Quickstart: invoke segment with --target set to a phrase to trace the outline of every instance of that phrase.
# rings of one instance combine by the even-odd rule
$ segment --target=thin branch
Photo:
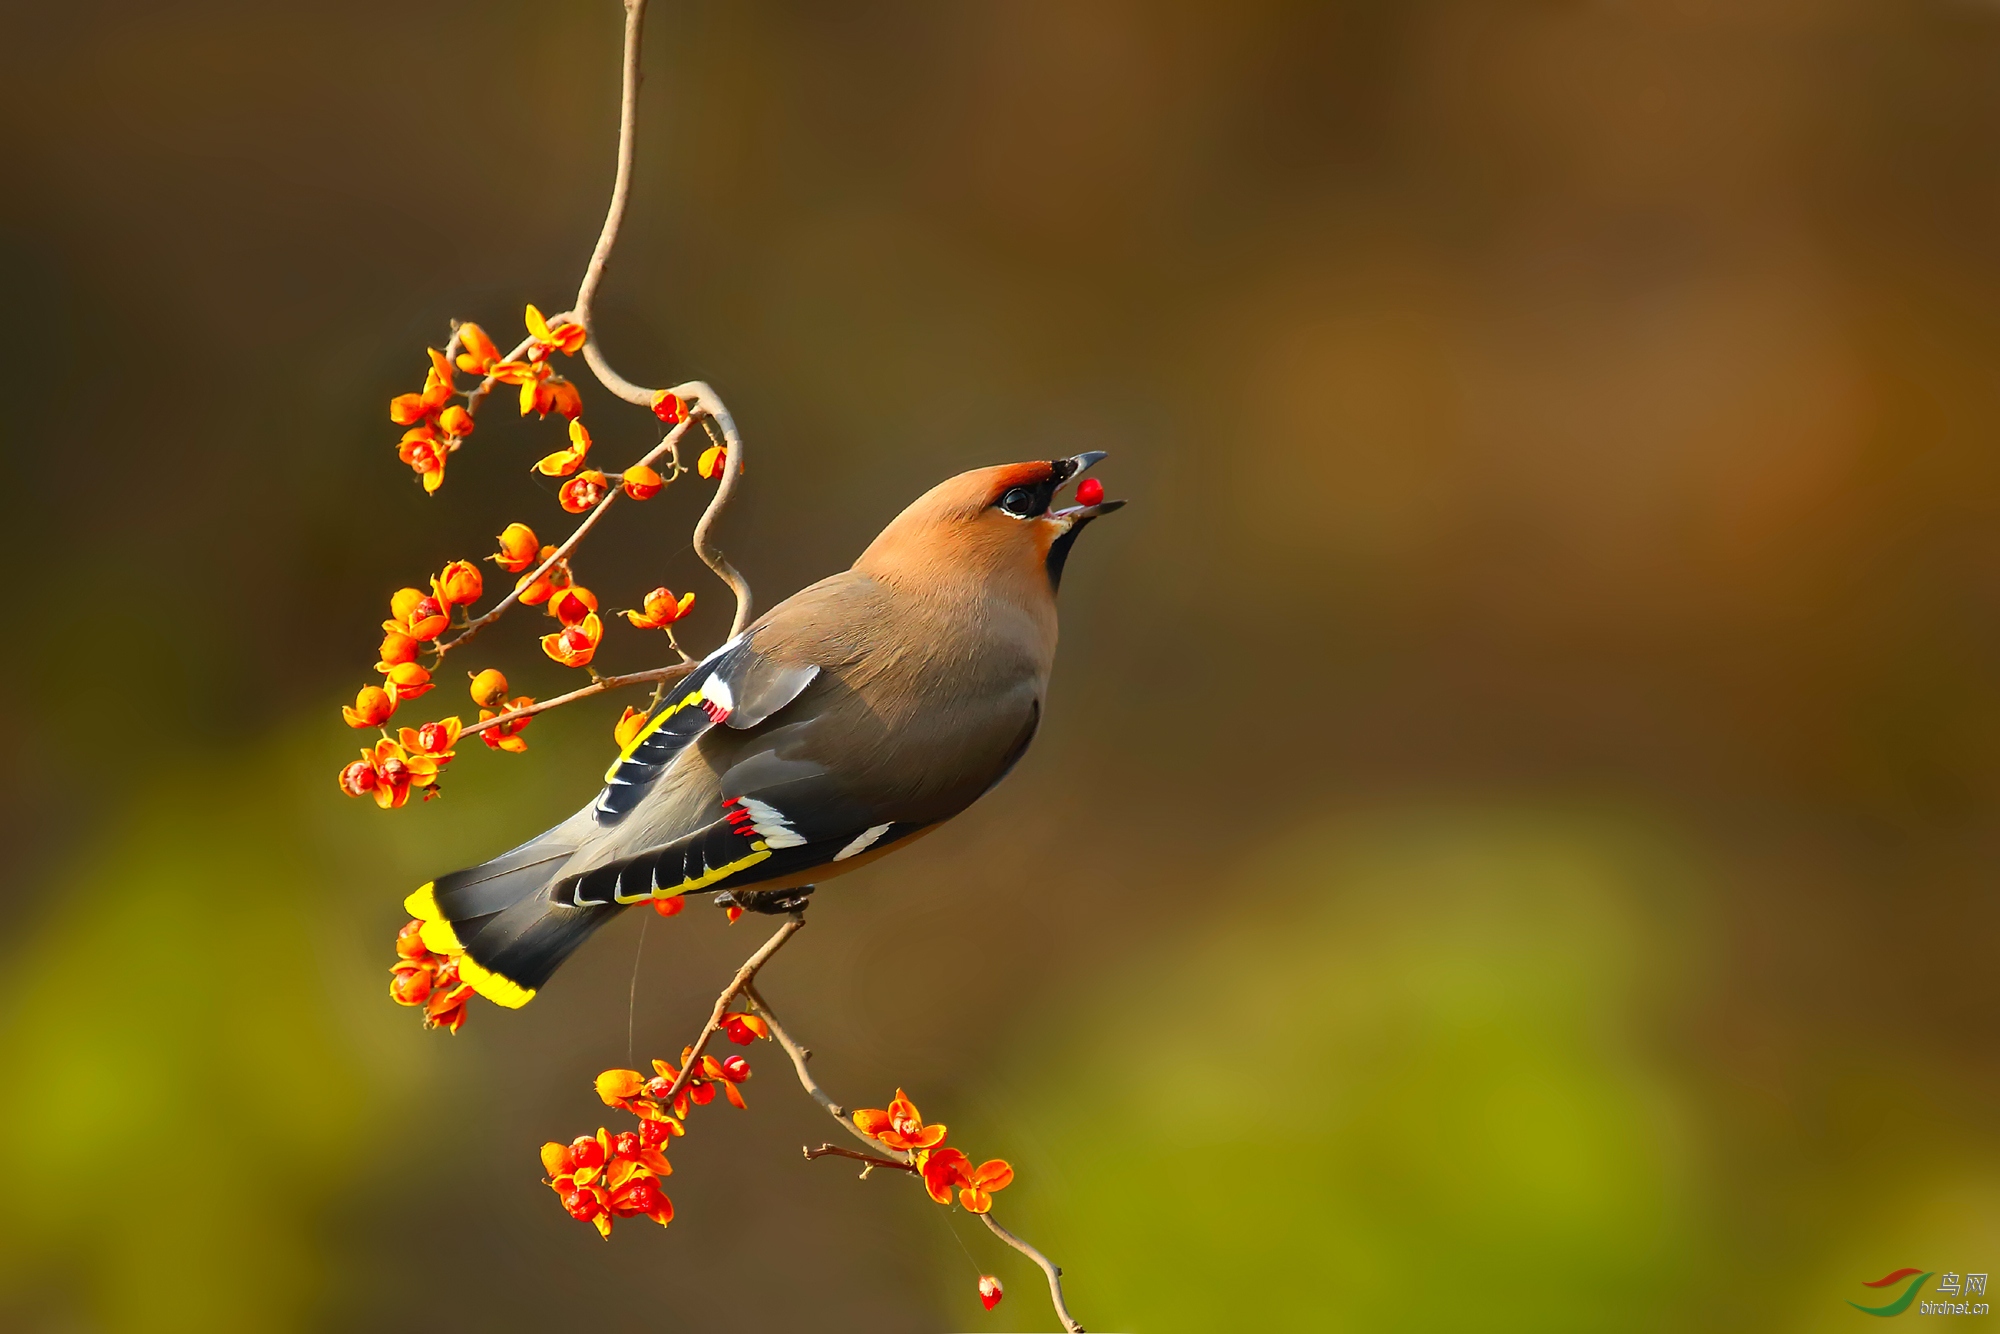
[[[871,1167],[880,1166],[911,1173],[919,1173],[919,1169],[912,1164],[823,1143],[816,1149],[804,1149],[803,1156],[809,1160],[827,1156],[837,1156],[863,1162]]]
[[[589,685],[563,695],[498,714],[492,718],[461,728],[460,737],[468,736],[584,698],[634,684],[671,681],[686,676],[696,663],[684,662],[666,667],[616,676],[599,677]]]
[[[604,387],[623,400],[650,408],[657,391],[632,383],[613,369],[603,353],[593,319],[593,303],[620,232],[627,205],[636,149],[637,103],[642,76],[640,61],[646,0],[623,0],[626,13],[622,65],[619,138],[613,192],[600,235],[578,289],[574,307],[561,318],[585,327],[587,337],[583,350],[586,362]]]
[[[988,1229],[1003,1241],[1033,1261],[1045,1273],[1049,1285],[1052,1304],[1065,1329],[1072,1334],[1082,1334],[1083,1328],[1067,1310],[1060,1284],[1062,1270],[1037,1249],[999,1224],[990,1212],[980,1215]]]
[[[433,666],[449,652],[474,636],[480,629],[494,621],[519,600],[522,593],[564,560],[623,492],[613,487],[599,502],[561,545],[489,611],[470,622],[452,639],[436,646]],[[649,465],[664,454],[677,454],[678,441],[692,423],[691,419],[676,425],[672,431],[633,466]]]
[[[894,1150],[889,1150],[877,1140],[861,1131],[849,1118],[845,1109],[823,1090],[806,1067],[813,1053],[798,1043],[783,1026],[768,1004],[753,985],[745,988],[745,994],[753,1009],[767,1020],[773,1038],[792,1060],[798,1080],[809,1096],[831,1115],[842,1128],[869,1147],[892,1153],[907,1161],[908,1156]]]
[[[594,331],[582,349],[585,360],[602,385],[616,396],[630,403],[650,408],[657,391],[637,385],[626,379],[610,366],[596,340],[596,336]]]
[[[625,401],[650,408],[658,392],[627,380],[609,365],[593,322],[593,302],[618,239],[629,198],[636,148],[637,102],[642,77],[640,60],[646,0],[624,0],[626,15],[622,63],[619,139],[613,192],[601,232],[578,289],[573,308],[550,323],[576,323],[587,331],[583,352],[587,364],[605,388]],[[750,619],[753,603],[750,585],[713,541],[713,528],[731,499],[744,463],[743,444],[727,407],[709,384],[693,380],[670,391],[689,405],[689,418],[676,426],[666,445],[678,463],[677,443],[682,432],[698,416],[712,417],[723,433],[727,458],[722,480],[694,532],[693,545],[704,562],[731,590],[736,603],[729,639],[741,634]],[[615,490],[606,497],[552,559],[531,577],[530,583],[570,549],[618,494]],[[513,600],[512,595],[439,650],[439,658],[502,613]],[[491,388],[491,377],[474,391],[474,402]],[[648,464],[661,452],[657,450],[641,461]]]
[[[577,292],[571,318],[595,338],[590,326],[593,300],[618,237],[627,205],[635,155],[637,98],[642,77],[640,63],[643,25],[647,0],[624,0],[626,15],[623,48],[619,137],[613,192],[601,232]],[[643,401],[650,405],[650,395]]]
[[[685,1057],[683,1067],[671,1086],[659,1099],[661,1105],[670,1106],[695,1075],[708,1042],[719,1029],[730,1002],[747,988],[760,968],[805,924],[803,916],[795,912],[739,969],[732,980],[718,996],[709,1020]]]
[[[789,1034],[765,1000],[753,988],[746,985],[743,989],[753,1007],[765,1020],[773,1038],[792,1058],[795,1070],[804,1089],[845,1128],[869,1145],[889,1153],[895,1152],[860,1130],[808,1073],[806,1062],[812,1054]],[[999,1224],[989,1212],[980,1216],[988,1228],[1001,1240],[1034,1262],[1047,1277],[1052,1305],[1065,1330],[1073,1334],[1082,1334],[1084,1328],[1068,1311],[1060,1286],[1061,1269],[1037,1249]],[[825,1155],[869,1158],[823,1145],[821,1151],[807,1150],[805,1156],[810,1159]],[[883,1164],[915,1171],[906,1154],[898,1154]]]
[[[740,635],[749,621],[752,610],[752,593],[747,581],[712,541],[712,529],[733,496],[735,484],[744,467],[743,445],[729,410],[712,388],[704,382],[692,381],[675,387],[672,392],[713,419],[723,432],[726,455],[719,487],[693,533],[693,544],[701,559],[735,594],[736,608],[729,638]]]

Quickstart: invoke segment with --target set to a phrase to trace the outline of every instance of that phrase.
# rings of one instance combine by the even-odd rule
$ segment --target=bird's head
[[[1057,493],[1107,455],[1094,450],[1067,458],[1006,464],[969,471],[943,481],[912,503],[882,532],[857,561],[855,569],[896,582],[960,574],[991,583],[1014,583],[1048,596],[1056,592],[1074,540],[1091,520],[1122,507],[1123,501],[1094,496],[1086,503],[1057,506]]]

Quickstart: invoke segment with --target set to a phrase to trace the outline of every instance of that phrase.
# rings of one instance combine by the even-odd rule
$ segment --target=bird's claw
[[[758,891],[754,890],[718,892],[713,901],[717,907],[736,907],[745,911],[768,915],[781,915],[802,911],[807,905],[815,887],[808,885],[794,889]]]

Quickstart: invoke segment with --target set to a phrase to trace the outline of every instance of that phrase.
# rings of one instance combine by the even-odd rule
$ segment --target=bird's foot
[[[737,907],[749,912],[770,915],[782,915],[804,911],[816,886],[807,885],[791,889],[722,891],[715,896],[714,903],[721,907]]]

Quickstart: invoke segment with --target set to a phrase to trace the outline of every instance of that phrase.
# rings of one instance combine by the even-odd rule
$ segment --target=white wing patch
[[[871,827],[859,835],[833,856],[832,861],[845,860],[862,852],[879,840],[892,827],[887,823]]]
[[[808,841],[792,828],[782,813],[768,803],[746,796],[737,800],[741,808],[750,814],[752,827],[765,844],[774,849],[804,845]]]

